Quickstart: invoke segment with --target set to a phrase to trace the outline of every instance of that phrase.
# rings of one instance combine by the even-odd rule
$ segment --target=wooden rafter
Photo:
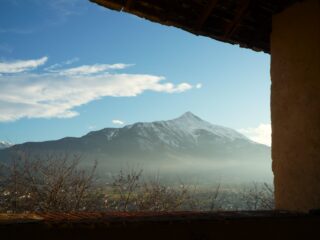
[[[130,10],[130,9],[132,6],[134,1],[130,0],[127,0],[125,6],[124,5],[124,10]]]
[[[201,15],[197,21],[195,25],[196,29],[201,29],[204,24],[205,23],[212,12],[214,8],[217,4],[219,0],[210,0],[208,4],[206,6],[204,10]]]
[[[232,36],[236,29],[239,24],[246,15],[248,9],[250,4],[250,0],[243,0],[240,6],[239,10],[236,15],[233,22],[229,25],[228,26],[226,30],[224,35],[224,39],[226,39]]]
[[[268,53],[270,52],[270,36],[272,25],[272,16],[287,8],[293,4],[303,0],[271,0],[267,1],[257,0],[199,0],[89,0],[110,9],[118,11],[124,11],[160,24],[177,27],[197,35],[207,36],[217,40],[234,44]],[[215,22],[210,21],[214,16]],[[244,21],[248,18],[251,21]]]

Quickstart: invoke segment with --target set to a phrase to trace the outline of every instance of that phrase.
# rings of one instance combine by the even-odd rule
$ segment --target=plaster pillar
[[[274,173],[275,195],[276,209],[306,212],[312,209],[320,209],[320,0],[306,0],[295,4],[273,17],[273,22],[271,38],[271,77],[272,81],[271,94],[272,145],[272,168]]]

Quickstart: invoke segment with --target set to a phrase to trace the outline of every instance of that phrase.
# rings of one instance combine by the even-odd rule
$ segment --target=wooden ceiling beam
[[[124,7],[124,10],[128,10],[127,11],[131,9],[134,1],[132,0],[127,0]]]
[[[196,20],[195,28],[198,30],[200,30],[207,20],[210,15],[217,4],[219,0],[210,0],[208,4],[206,6],[204,10],[197,21]]]
[[[232,36],[235,31],[237,27],[246,15],[247,11],[248,11],[249,7],[251,1],[249,0],[243,0],[239,9],[239,10],[236,15],[233,22],[231,22],[230,26],[229,24],[226,30],[223,38],[226,39]]]

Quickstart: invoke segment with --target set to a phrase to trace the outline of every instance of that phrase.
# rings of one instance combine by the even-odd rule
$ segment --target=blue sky
[[[150,121],[171,119],[189,111],[212,123],[230,127],[238,130],[257,141],[270,144],[270,117],[269,104],[270,92],[269,55],[241,48],[204,37],[199,37],[175,28],[153,23],[128,14],[108,10],[85,0],[58,0],[54,1],[32,0],[0,0],[0,139],[16,143],[57,139],[66,136],[81,136],[89,131],[109,127],[117,127],[139,121]]]

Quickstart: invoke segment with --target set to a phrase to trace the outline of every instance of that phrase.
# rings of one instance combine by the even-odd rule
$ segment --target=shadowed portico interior
[[[173,1],[166,0],[162,1],[144,0],[140,1],[128,0],[90,0],[98,4],[111,9],[131,13],[143,18],[166,25],[178,27],[195,34],[207,36],[217,40],[264,52],[271,54],[271,94],[272,146],[273,170],[275,177],[275,192],[276,208],[297,211],[307,211],[320,208],[320,131],[319,125],[320,119],[320,44],[320,0],[294,1],[255,1],[243,0],[239,1],[231,0],[225,1],[219,0],[199,1],[201,0]]]
[[[263,212],[195,213],[164,213],[159,215],[142,213],[131,214],[119,213],[112,214],[92,213],[4,215],[0,215],[0,232],[9,239],[30,236],[41,239],[69,239],[74,236],[79,239],[108,237],[115,238],[164,239],[214,239],[218,237],[229,239],[244,237],[248,239],[292,238],[296,237],[307,238],[318,231],[320,202],[320,81],[320,0],[307,0],[303,1],[293,0],[276,1],[248,0],[207,0],[140,0],[90,0],[111,10],[124,11],[165,25],[177,27],[198,35],[207,36],[217,40],[233,44],[238,44],[242,47],[271,54],[271,105],[272,127],[272,167],[274,175],[276,210]]]

